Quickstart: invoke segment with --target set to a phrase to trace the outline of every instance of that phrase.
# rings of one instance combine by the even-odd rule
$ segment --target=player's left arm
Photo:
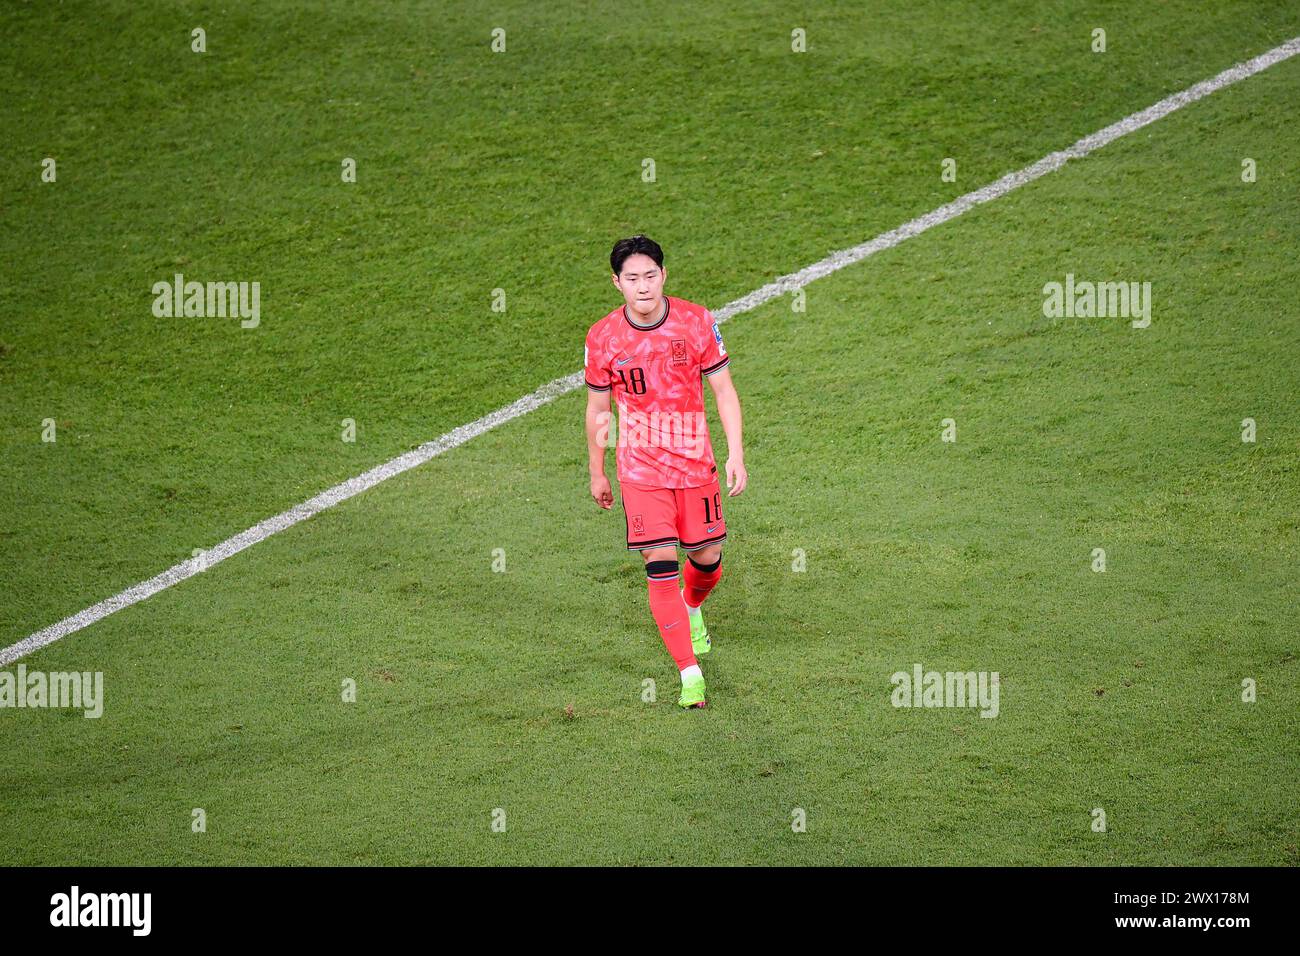
[[[705,376],[709,382],[728,443],[728,456],[725,466],[726,484],[729,489],[729,497],[741,494],[747,485],[747,471],[745,467],[742,434],[742,417],[739,399],[728,368],[724,367]]]

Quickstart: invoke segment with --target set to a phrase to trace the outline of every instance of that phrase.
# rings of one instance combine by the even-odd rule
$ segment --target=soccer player
[[[701,382],[709,380],[727,439],[729,456],[724,467],[729,497],[741,494],[748,483],[743,454],[741,409],[728,367],[729,361],[717,323],[705,307],[662,293],[666,277],[661,246],[642,234],[616,242],[611,254],[612,279],[626,303],[597,321],[587,333],[584,356],[588,401],[586,416],[591,495],[602,508],[611,509],[614,498],[604,466],[612,399],[618,402],[617,474],[625,517],[627,549],[640,552],[647,572],[650,610],[681,675],[680,707],[705,707],[705,683],[697,659],[712,648],[700,607],[721,577],[721,545],[726,536],[717,471],[705,416]],[[678,544],[688,555],[683,577],[684,590],[679,590]]]

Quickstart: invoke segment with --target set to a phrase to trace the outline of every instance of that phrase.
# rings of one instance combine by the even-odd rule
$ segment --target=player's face
[[[662,291],[667,273],[645,254],[634,254],[624,261],[621,273],[612,277],[614,283],[621,291],[630,312],[647,319],[655,318],[662,308]]]

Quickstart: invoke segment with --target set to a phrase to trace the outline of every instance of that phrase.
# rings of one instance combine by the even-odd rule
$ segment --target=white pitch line
[[[477,420],[464,425],[368,471],[335,486],[218,544],[203,556],[186,561],[0,650],[0,667],[78,631],[115,612],[142,601],[322,511],[332,507],[388,479],[424,463],[504,423],[532,411],[581,386],[581,371],[555,380]],[[1300,37],[1296,37],[1265,53],[1230,68],[1081,139],[1066,148],[859,245],[839,251],[795,273],[784,276],[713,312],[719,323],[909,239],[1060,168],[1070,159],[1080,158],[1183,107],[1300,53]]]

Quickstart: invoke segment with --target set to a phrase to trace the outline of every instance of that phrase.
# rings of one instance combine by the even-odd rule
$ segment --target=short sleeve
[[[584,375],[586,384],[589,389],[596,391],[608,391],[611,386],[608,371],[604,364],[602,356],[603,351],[593,333],[594,329],[588,332],[584,348]]]
[[[724,345],[721,333],[717,322],[709,311],[705,310],[703,323],[705,327],[700,361],[702,375],[710,375],[724,368],[729,364],[730,358]]]

